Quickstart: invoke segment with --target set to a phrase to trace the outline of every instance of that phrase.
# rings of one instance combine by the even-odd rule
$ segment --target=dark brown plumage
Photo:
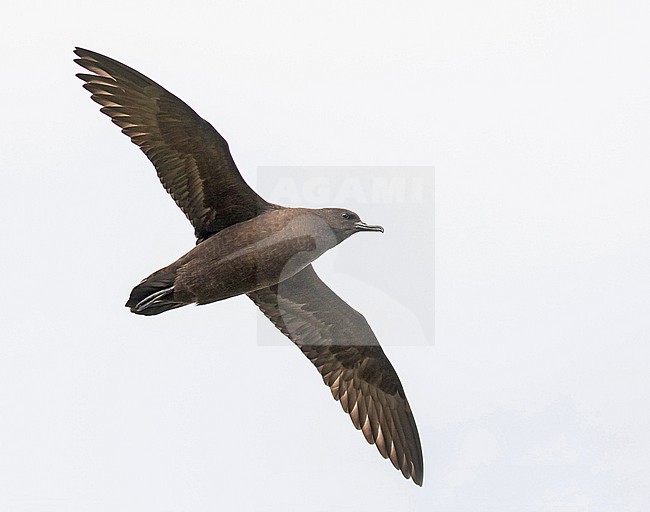
[[[101,108],[146,155],[154,165],[163,185],[193,225],[197,239],[197,246],[173,263],[151,275],[134,288],[126,305],[136,314],[153,315],[192,303],[205,304],[245,293],[280,330],[295,343],[316,367],[333,394],[367,439],[407,477],[422,486],[423,460],[417,427],[400,381],[364,317],[348,305],[320,280],[311,265],[317,257],[358,231],[384,231],[380,226],[368,226],[349,210],[287,208],[267,202],[255,193],[243,180],[221,135],[182,101],[142,74],[114,60],[91,51],[77,48],[75,62],[91,72],[78,74]]]
[[[419,486],[423,482],[423,461],[417,428],[410,407],[399,379],[364,317],[345,302],[320,280],[310,264],[299,273],[288,279],[270,287],[248,293],[248,295],[277,327],[298,346],[316,367],[331,390],[333,396],[350,416],[355,427],[361,430],[369,443],[374,443],[384,458],[388,458],[407,478],[411,477]]]

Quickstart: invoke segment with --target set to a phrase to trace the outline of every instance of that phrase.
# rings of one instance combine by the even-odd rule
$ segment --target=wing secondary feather
[[[101,112],[108,116],[145,154],[153,164],[164,187],[194,226],[196,237],[201,240],[233,224],[247,220],[275,206],[265,201],[248,186],[237,169],[225,139],[206,121],[181,100],[156,83],[137,71],[113,59],[78,47],[75,52],[79,58],[74,61],[92,73],[77,74],[85,83],[84,87],[92,94],[91,98],[102,106]]]
[[[390,459],[394,466],[407,478],[412,478],[416,484],[423,485],[423,460],[419,436],[413,415],[398,376],[364,317],[345,302],[321,281],[311,265],[291,278],[276,285],[247,294],[277,328],[297,345],[318,370],[333,396],[350,416],[355,427],[362,431],[367,441],[376,445],[382,456]]]

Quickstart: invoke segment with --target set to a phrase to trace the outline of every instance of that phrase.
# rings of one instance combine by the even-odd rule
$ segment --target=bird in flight
[[[189,304],[206,304],[245,293],[282,333],[297,345],[318,370],[333,396],[350,416],[354,425],[403,475],[421,486],[423,479],[423,459],[417,427],[400,380],[364,317],[345,302],[320,280],[311,263],[326,251],[359,231],[383,232],[383,227],[366,224],[352,211],[336,208],[311,209],[285,207],[267,202],[248,186],[237,169],[225,140],[212,126],[181,100],[141,73],[115,60],[92,51],[75,48],[75,62],[90,72],[77,74],[101,109],[145,154],[152,163],[162,184],[194,227],[197,245],[173,263],[153,273],[134,288],[126,304],[134,314],[154,315]]]

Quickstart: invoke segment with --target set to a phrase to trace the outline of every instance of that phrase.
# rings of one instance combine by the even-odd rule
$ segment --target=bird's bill
[[[384,232],[384,228],[382,226],[376,225],[369,225],[364,222],[359,222],[355,223],[355,226],[358,231],[367,231]]]

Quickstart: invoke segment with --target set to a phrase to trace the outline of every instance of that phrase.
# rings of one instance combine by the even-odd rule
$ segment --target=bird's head
[[[325,220],[336,236],[339,242],[344,240],[356,232],[365,231],[369,231],[384,232],[384,227],[377,225],[370,225],[362,222],[357,214],[347,209],[331,208],[319,209],[319,215]]]

